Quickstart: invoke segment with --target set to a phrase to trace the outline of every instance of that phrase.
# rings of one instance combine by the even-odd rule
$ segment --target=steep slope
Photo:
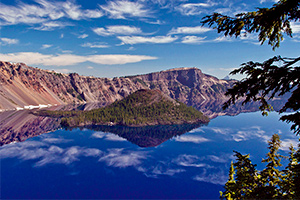
[[[139,89],[144,88],[141,84],[133,83],[129,78],[117,78],[111,79],[80,76],[76,73],[68,74],[57,73],[53,71],[50,71],[33,68],[21,63],[0,62],[0,109],[3,110],[9,109],[24,108],[24,106],[33,105],[46,104],[66,104],[75,103],[98,102],[106,105],[111,103],[118,99],[120,99]]]

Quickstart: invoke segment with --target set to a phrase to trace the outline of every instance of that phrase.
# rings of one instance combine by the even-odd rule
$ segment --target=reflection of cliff
[[[36,116],[29,114],[29,111],[11,111],[7,112],[0,113],[0,145],[7,144],[13,142],[18,142],[23,141],[29,138],[40,135],[44,133],[52,131],[60,127],[60,120],[55,119],[46,117]]]
[[[137,145],[141,147],[153,147],[157,146],[166,141],[172,138],[183,134],[201,126],[202,124],[187,124],[183,125],[160,125],[154,126],[136,127],[114,126],[88,126],[84,127],[92,130],[112,133],[124,138],[132,143]]]

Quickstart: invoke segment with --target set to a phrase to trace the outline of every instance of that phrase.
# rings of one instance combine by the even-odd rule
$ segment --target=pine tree
[[[268,143],[269,143],[268,151],[266,158],[262,160],[262,163],[267,163],[265,168],[260,172],[255,169],[256,165],[252,164],[249,155],[243,155],[235,151],[236,162],[231,164],[229,172],[229,178],[224,187],[225,191],[220,193],[220,198],[223,199],[296,199],[300,197],[300,169],[299,165],[300,157],[300,143],[296,152],[293,147],[290,146],[289,163],[285,169],[281,171],[278,169],[281,165],[281,159],[283,156],[278,153],[279,148],[281,143],[280,138],[277,134],[274,134]]]
[[[233,173],[231,168],[230,179],[226,184],[230,187],[228,193],[231,196],[227,196],[234,199],[246,199],[253,198],[252,196],[252,192],[256,186],[257,172],[256,168],[255,170],[256,165],[252,164],[249,154],[245,155],[242,155],[241,153],[234,151],[235,153],[235,157],[237,157],[236,162],[233,164],[236,175],[235,178],[235,183],[233,182],[232,175]],[[225,194],[227,194],[227,191],[225,191]]]
[[[294,199],[296,198],[295,193],[295,184],[294,180],[295,176],[295,172],[294,169],[297,164],[297,160],[295,157],[295,150],[292,145],[291,145],[289,149],[290,150],[289,157],[289,161],[288,165],[283,172],[283,176],[282,181],[280,184],[281,191],[284,199]]]
[[[234,178],[235,171],[233,162],[231,162],[231,164],[229,172],[229,177],[227,182],[226,183],[224,189],[225,187],[225,191],[224,193],[220,192],[220,199],[226,199],[230,200],[234,199],[232,198],[237,192],[236,182]]]
[[[274,134],[269,142],[269,148],[268,146],[269,151],[266,158],[262,160],[263,163],[267,163],[266,168],[262,170],[260,174],[261,176],[261,181],[258,187],[257,193],[260,198],[267,199],[281,198],[283,196],[282,195],[279,189],[279,183],[281,182],[282,176],[282,172],[277,168],[281,166],[281,158],[284,156],[279,155],[278,152],[281,143],[280,138],[278,134]]]

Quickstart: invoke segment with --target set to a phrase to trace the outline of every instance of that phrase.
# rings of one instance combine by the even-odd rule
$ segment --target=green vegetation
[[[61,124],[64,126],[78,126],[94,124],[101,125],[111,124],[116,125],[136,126],[153,125],[179,124],[190,123],[207,122],[210,120],[200,112],[192,107],[189,107],[182,103],[167,97],[158,90],[139,90],[122,100],[114,102],[114,103],[106,107],[87,111],[48,111],[46,110],[38,111],[38,115],[50,116],[51,117],[62,118]]]
[[[266,156],[266,158],[262,160],[262,163],[266,163],[266,167],[260,171],[256,170],[256,165],[251,162],[249,154],[247,155],[243,155],[238,152],[235,152],[236,162],[231,164],[229,172],[229,178],[225,186],[225,191],[220,193],[220,198],[223,199],[297,199],[300,195],[300,170],[299,166],[300,160],[300,144],[296,152],[293,147],[290,147],[289,163],[282,171],[278,168],[282,166],[281,159],[285,157],[281,155],[278,152],[281,142],[279,136],[275,133],[269,142],[269,152]]]
[[[147,85],[142,79],[138,78],[134,79],[133,78],[133,82],[136,84],[138,82],[142,84],[143,86],[147,87]]]
[[[54,71],[50,72],[46,71],[48,72],[45,73],[52,74],[59,77],[63,77],[62,73],[58,73]]]

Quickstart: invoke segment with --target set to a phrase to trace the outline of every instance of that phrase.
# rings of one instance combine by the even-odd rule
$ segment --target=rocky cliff
[[[203,74],[200,69],[194,68],[181,68],[164,71],[142,75],[113,78],[100,78],[81,76],[75,73],[67,74],[58,73],[51,71],[30,67],[22,63],[0,62],[0,110],[13,110],[40,106],[69,104],[74,103],[85,103],[96,102],[101,106],[113,103],[115,100],[119,100],[140,89],[159,89],[171,97],[196,108],[212,118],[218,115],[229,114],[236,114],[240,112],[255,111],[258,107],[250,105],[246,107],[235,106],[229,109],[226,113],[221,109],[222,105],[227,99],[224,94],[227,88],[232,86],[234,80],[221,80],[209,75]],[[281,102],[281,98],[276,101]]]

